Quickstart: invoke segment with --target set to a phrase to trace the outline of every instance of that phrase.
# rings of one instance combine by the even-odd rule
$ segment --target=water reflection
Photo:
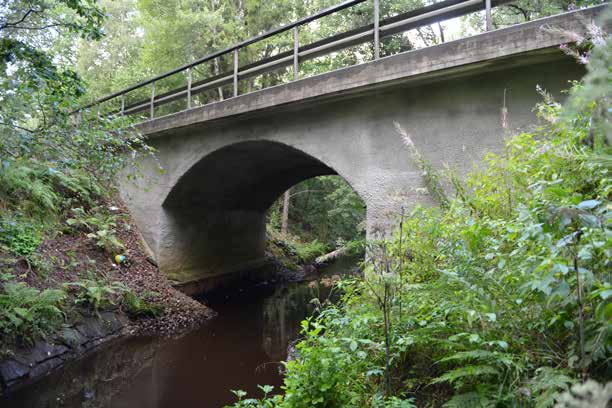
[[[279,387],[282,381],[280,362],[286,358],[288,344],[298,337],[300,321],[313,312],[317,302],[312,299],[323,301],[330,296],[329,278],[323,278],[323,285],[320,280],[287,284],[275,288],[268,286],[237,293],[232,298],[210,299],[210,304],[220,315],[203,327],[178,339],[135,338],[115,343],[86,358],[68,365],[65,369],[28,388],[0,401],[2,407],[92,407],[137,408],[220,407],[235,401],[230,389],[244,389],[251,395],[260,395],[257,384],[270,384]],[[337,268],[346,270],[347,265],[340,263],[330,268],[326,275],[336,273]]]

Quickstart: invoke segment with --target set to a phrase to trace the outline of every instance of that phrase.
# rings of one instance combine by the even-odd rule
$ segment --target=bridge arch
[[[205,154],[190,165],[175,181],[162,202],[165,224],[160,241],[159,256],[163,261],[165,273],[172,279],[182,284],[185,290],[193,292],[228,283],[254,273],[259,276],[266,271],[266,231],[267,211],[286,190],[301,182],[315,177],[327,175],[340,175],[350,186],[354,185],[349,175],[339,174],[325,158],[318,158],[298,148],[281,142],[261,139],[231,143]]]
[[[353,185],[346,175],[341,175],[330,165],[301,150],[281,142],[266,140],[249,140],[226,145],[204,156],[183,174],[169,192],[162,205],[166,208],[193,206],[205,209],[236,209],[266,211],[282,193],[294,185],[311,178],[326,175],[340,175],[352,186]]]

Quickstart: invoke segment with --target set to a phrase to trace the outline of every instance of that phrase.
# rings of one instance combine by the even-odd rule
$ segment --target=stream
[[[256,385],[273,385],[277,393],[282,382],[282,361],[286,359],[289,345],[298,338],[300,322],[315,310],[316,297],[321,301],[335,298],[330,284],[334,278],[354,271],[357,259],[343,258],[321,269],[316,279],[272,285],[263,285],[200,299],[216,311],[219,315],[198,329],[178,338],[166,339],[147,337],[135,337],[116,341],[66,366],[35,384],[0,400],[2,408],[32,407],[169,408],[218,408],[236,401],[230,390],[244,389],[252,398],[263,395]]]

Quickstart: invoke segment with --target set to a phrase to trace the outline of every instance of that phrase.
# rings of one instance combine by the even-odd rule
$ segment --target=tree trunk
[[[290,190],[287,190],[284,194],[282,213],[281,224],[281,234],[286,235],[288,231],[289,206],[290,200]]]
[[[442,26],[440,22],[437,23],[438,26],[440,35],[441,43],[444,43],[445,41],[444,31]]]
[[[220,73],[219,61],[218,58],[215,58],[214,61],[214,70],[215,76],[218,76]],[[224,100],[223,89],[224,88],[220,87],[218,89],[218,93],[219,101],[223,101]]]
[[[214,75],[216,76],[220,74],[219,58],[214,58],[213,63]],[[214,13],[218,8],[218,1],[214,0],[211,3],[211,11]],[[224,100],[223,90],[221,86],[218,89],[218,96],[220,101]],[[213,38],[216,38],[218,33],[216,24],[213,28]],[[216,46],[213,39],[213,51],[215,50]]]

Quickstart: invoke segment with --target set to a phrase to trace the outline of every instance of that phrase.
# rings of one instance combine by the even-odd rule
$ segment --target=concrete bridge
[[[391,229],[400,206],[432,202],[425,191],[422,176],[412,161],[395,127],[395,122],[407,131],[420,152],[437,167],[447,164],[462,173],[473,168],[487,151],[499,151],[506,137],[537,123],[531,108],[541,99],[536,90],[537,84],[558,97],[570,80],[581,78],[585,69],[559,51],[559,45],[569,40],[558,31],[544,30],[550,26],[580,33],[603,8],[597,7],[547,18],[361,64],[143,122],[139,127],[157,150],[156,157],[144,159],[139,171],[145,175],[136,182],[124,182],[121,191],[145,240],[163,272],[173,281],[191,291],[227,282],[262,264],[266,245],[266,211],[281,194],[296,183],[319,175],[341,175],[367,204],[367,232]],[[508,113],[506,121],[500,115],[504,105]],[[159,174],[159,164],[166,172]]]

